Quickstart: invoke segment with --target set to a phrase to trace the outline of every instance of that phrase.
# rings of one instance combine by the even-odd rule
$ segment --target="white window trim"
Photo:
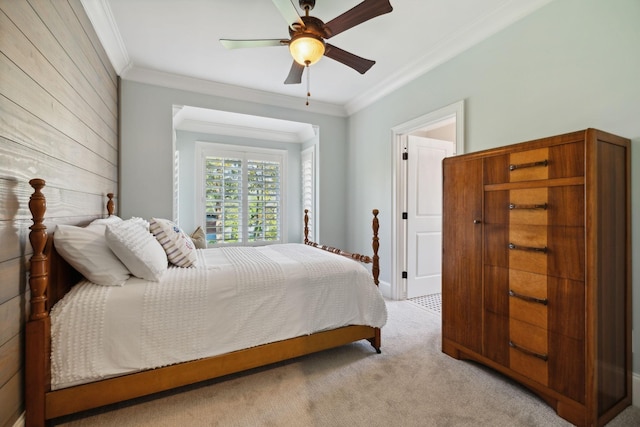
[[[311,206],[309,207],[310,213],[311,231],[309,238],[311,241],[318,242],[319,228],[318,194],[319,194],[318,188],[317,169],[317,151],[315,145],[301,151],[301,167],[307,159],[311,162],[311,171],[312,191]],[[303,204],[302,208],[304,213],[305,206],[304,205],[304,194],[301,195]],[[304,185],[304,181],[303,179],[301,184]]]
[[[267,242],[243,242],[243,246],[259,246],[267,244],[280,243],[288,243],[286,206],[288,205],[286,201],[287,173],[287,151],[278,149],[264,148],[209,142],[196,141],[195,148],[195,175],[196,179],[195,186],[195,224],[206,230],[206,225],[204,221],[204,216],[200,214],[205,211],[205,188],[204,184],[205,168],[205,158],[208,156],[222,156],[229,155],[233,156],[239,153],[248,154],[254,159],[259,160],[273,160],[277,158],[281,165],[281,186],[280,190],[281,194],[280,235],[281,239],[279,241]],[[243,200],[243,209],[246,213],[246,200]]]

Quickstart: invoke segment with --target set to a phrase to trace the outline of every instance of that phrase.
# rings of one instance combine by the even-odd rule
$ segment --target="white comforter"
[[[119,375],[224,353],[347,325],[354,324],[382,327],[387,319],[386,306],[367,269],[359,263],[343,257],[300,244],[285,244],[251,248],[219,248],[199,250],[197,268],[170,267],[158,283],[131,277],[123,287],[101,286],[85,281],[77,285],[52,309],[52,388],[57,389]]]

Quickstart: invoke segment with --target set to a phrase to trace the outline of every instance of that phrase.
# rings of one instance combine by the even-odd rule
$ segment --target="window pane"
[[[248,207],[249,211],[248,220],[248,241],[252,242],[265,241],[274,241],[279,240],[280,186],[280,164],[276,162],[249,160],[247,164],[248,168]]]
[[[205,180],[206,232],[208,244],[225,243],[237,243],[242,242],[242,160],[235,158],[206,157]]]

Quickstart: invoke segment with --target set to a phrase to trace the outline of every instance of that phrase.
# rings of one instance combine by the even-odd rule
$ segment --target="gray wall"
[[[32,254],[28,238],[31,215],[28,209],[28,199],[33,190],[27,182],[33,178],[44,178],[47,184],[43,191],[47,199],[46,225],[52,230],[55,223],[78,223],[104,215],[107,192],[115,192],[117,186],[118,114],[118,79],[79,0],[44,0],[40,1],[4,0],[0,2],[0,426],[12,426],[24,408],[24,326],[29,310],[30,293],[28,288],[26,267]]]
[[[636,185],[640,175],[640,0],[555,0],[535,13],[488,39],[377,102],[351,116],[349,122],[349,160],[348,181],[355,184],[348,189],[348,218],[361,218],[373,207],[381,208],[381,223],[386,225],[391,219],[392,144],[390,128],[460,100],[465,99],[465,150],[469,152],[592,127],[632,139],[632,177],[633,265],[640,266],[640,185]],[[391,229],[384,226],[381,230],[381,267],[383,280],[389,280]],[[349,245],[355,250],[368,247],[370,237],[360,229],[349,227]],[[633,275],[633,313],[640,313],[640,273],[637,268]],[[640,315],[636,315],[633,321],[635,343],[640,342]],[[640,350],[636,347],[634,355],[634,371],[640,373]]]
[[[173,194],[172,182],[173,160],[173,140],[172,117],[173,105],[186,105],[307,123],[319,126],[320,190],[320,241],[339,247],[346,247],[346,231],[348,222],[345,218],[347,199],[347,118],[338,117],[257,104],[123,80],[122,84],[121,103],[121,145],[120,154],[121,174],[120,203],[123,217],[137,216],[148,218],[154,216],[172,218]]]
[[[287,227],[286,232],[288,242],[302,242],[302,231],[301,184],[300,154],[303,144],[293,143],[286,143],[220,135],[208,134],[177,130],[176,135],[176,149],[180,151],[179,178],[179,225],[186,231],[190,233],[197,228],[195,206],[196,197],[195,190],[195,173],[196,169],[195,156],[195,142],[207,142],[283,150],[287,150],[287,178],[285,211],[287,220]]]

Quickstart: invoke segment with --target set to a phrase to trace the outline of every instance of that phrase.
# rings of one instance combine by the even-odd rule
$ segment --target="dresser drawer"
[[[549,178],[549,148],[541,148],[539,149],[511,153],[509,157],[509,182],[516,182],[536,180],[545,180]]]
[[[584,176],[584,143],[580,141],[534,149],[515,151],[505,154],[488,157],[484,161],[484,184],[510,183]]]
[[[518,189],[510,190],[508,195],[509,199],[507,206],[505,206],[509,213],[509,224],[516,224],[543,225],[548,225],[549,221],[549,188],[545,187],[540,188]],[[562,206],[554,206],[553,209],[566,209]]]
[[[509,227],[508,238],[504,250],[508,251],[508,268],[542,274],[547,274],[548,260],[556,252],[549,245],[548,237],[547,233],[548,227],[532,225],[513,225]]]
[[[484,275],[484,307],[486,312],[508,319],[509,317],[547,329],[551,332],[578,340],[584,340],[586,335],[585,326],[585,282],[501,267],[486,265]]]
[[[584,185],[566,185],[564,186],[545,186],[530,188],[523,188],[508,190],[494,190],[485,192],[484,222],[490,224],[556,225],[575,226],[584,226]]]
[[[547,330],[516,319],[509,318],[509,367],[515,371],[544,385],[548,385],[549,370],[548,338],[548,334]]]
[[[485,224],[485,265],[496,266],[580,281],[584,280],[585,266],[584,262],[585,244],[583,227],[524,225]]]
[[[543,329],[548,329],[548,305],[549,301],[547,296],[548,276],[511,269],[509,272],[509,314],[511,318],[534,325]]]

